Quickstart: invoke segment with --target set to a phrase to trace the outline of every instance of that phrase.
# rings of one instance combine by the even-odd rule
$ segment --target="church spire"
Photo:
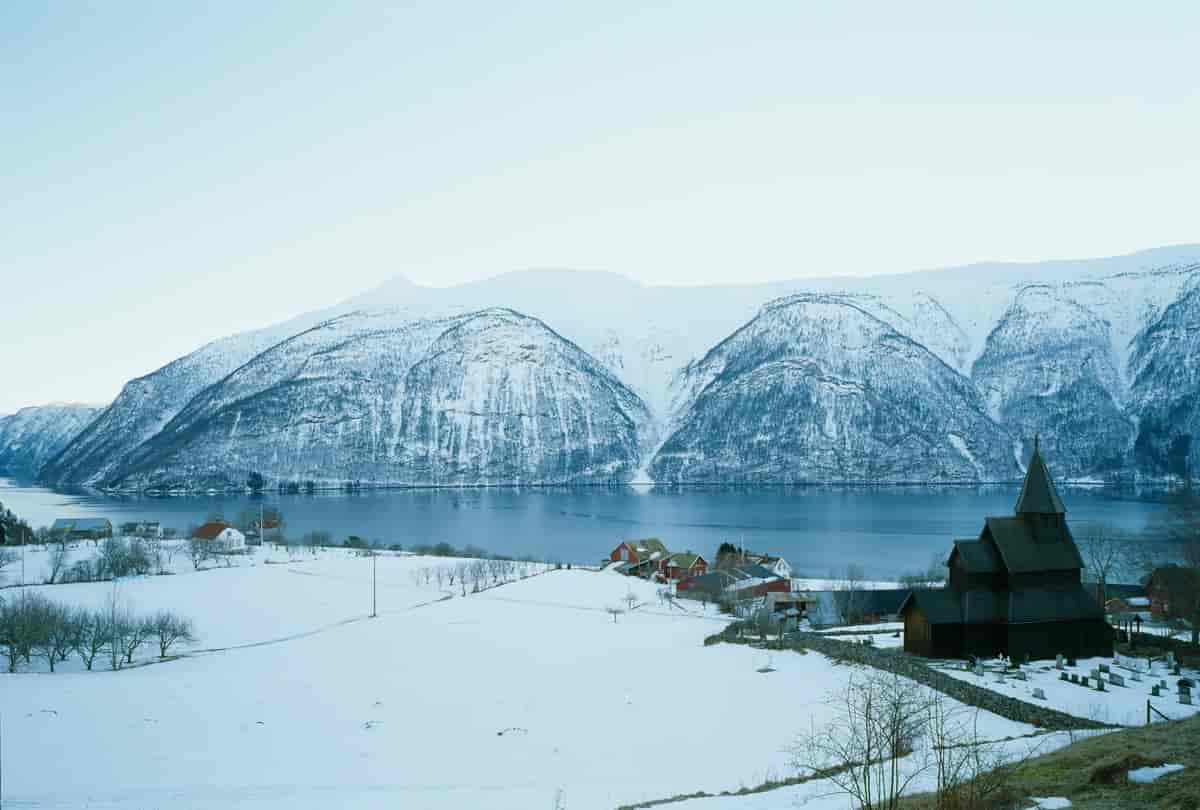
[[[1033,452],[1015,509],[1016,514],[1065,514],[1066,510],[1058,495],[1048,470],[1040,454],[1039,439],[1035,433]]]

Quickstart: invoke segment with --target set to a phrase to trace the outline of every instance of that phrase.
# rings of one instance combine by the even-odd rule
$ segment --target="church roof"
[[[987,517],[984,531],[989,533],[1009,574],[1016,574],[1043,571],[1062,571],[1084,568],[1083,562],[1066,526],[1057,527],[1052,530],[1057,536],[1051,541],[1039,542],[1029,521],[1021,517]]]
[[[1065,514],[1066,509],[1058,495],[1050,475],[1040,454],[1037,437],[1034,438],[1034,449],[1015,508],[1017,514],[1031,513],[1044,514]]]
[[[1001,572],[1003,568],[1000,560],[991,546],[980,540],[970,540],[956,539],[953,544],[963,561],[966,571],[973,574],[992,574]]]

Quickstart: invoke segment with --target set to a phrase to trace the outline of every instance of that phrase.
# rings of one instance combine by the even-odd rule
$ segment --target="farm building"
[[[50,529],[51,533],[56,536],[60,536],[68,540],[87,539],[95,540],[112,537],[112,523],[107,518],[61,518],[55,520]]]
[[[158,537],[162,536],[162,532],[160,522],[156,521],[135,521],[121,524],[121,535],[128,537]]]
[[[708,599],[715,601],[727,595],[733,595],[740,599],[746,599],[764,596],[769,593],[787,593],[791,591],[789,579],[780,577],[770,570],[758,565],[745,565],[747,566],[723,568],[680,580],[676,586],[676,591],[679,596],[685,598]]]
[[[656,538],[644,538],[646,539],[621,541],[609,554],[608,563],[619,563],[618,571],[629,575],[649,577],[659,572],[670,553],[662,542]]]
[[[662,568],[662,572],[667,580],[679,580],[689,577],[698,576],[707,572],[707,563],[702,556],[688,552],[672,554],[667,558]]]
[[[920,655],[938,657],[992,656],[1001,653],[1013,658],[1052,658],[1058,653],[1079,658],[1112,654],[1112,633],[1101,606],[1080,581],[1084,565],[1065,519],[1066,511],[1039,451],[1036,437],[1033,454],[1012,517],[987,517],[977,540],[955,540],[948,562],[950,579],[946,588],[913,591],[899,610],[905,625],[904,650]]]
[[[192,539],[208,541],[213,542],[213,547],[222,551],[235,551],[244,549],[246,545],[245,536],[242,532],[226,523],[219,521],[209,521],[195,529],[192,534]]]

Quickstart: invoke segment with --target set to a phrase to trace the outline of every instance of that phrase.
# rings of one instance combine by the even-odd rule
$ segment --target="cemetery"
[[[1107,724],[1130,726],[1146,724],[1148,715],[1154,720],[1188,718],[1200,712],[1200,697],[1197,693],[1200,672],[1183,666],[1169,653],[1153,658],[1118,655],[1077,660],[1060,655],[1053,660],[1040,660],[1019,664],[1005,657],[972,660],[964,667],[960,662],[935,663],[936,668],[953,677],[1016,699],[1042,705],[1075,716]]]

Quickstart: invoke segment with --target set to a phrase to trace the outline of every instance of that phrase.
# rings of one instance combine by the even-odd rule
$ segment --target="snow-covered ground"
[[[328,808],[550,808],[558,791],[571,810],[591,810],[700,790],[715,793],[793,775],[788,750],[798,735],[832,717],[829,693],[845,684],[848,670],[818,654],[768,653],[739,645],[702,645],[726,620],[698,605],[661,603],[655,585],[609,573],[556,569],[473,595],[413,580],[412,571],[457,561],[404,555],[377,557],[379,618],[369,620],[371,561],[337,549],[289,560],[287,552],[264,550],[234,566],[122,581],[120,594],[142,612],[168,606],[195,619],[201,638],[183,659],[118,671],[0,674],[0,709],[5,723],[5,797],[16,807],[167,808]],[[706,804],[705,808],[788,808],[819,785]],[[41,587],[54,598],[78,604],[103,604],[111,583]],[[980,724],[988,738],[1019,737],[1032,728],[984,713]],[[1037,745],[1058,745],[1056,736],[1040,736]]]
[[[1113,686],[1106,682],[1104,692],[1097,691],[1094,685],[1086,687],[1062,681],[1053,661],[1035,661],[1024,667],[1028,680],[1022,681],[1010,676],[1000,682],[992,665],[985,665],[985,673],[982,677],[966,670],[958,663],[942,666],[943,671],[952,676],[1018,699],[1050,707],[1076,716],[1114,724],[1134,726],[1146,724],[1146,702],[1171,719],[1187,718],[1200,711],[1200,705],[1183,705],[1178,702],[1176,684],[1178,678],[1170,675],[1163,662],[1156,662],[1148,673],[1144,659],[1121,658],[1122,664],[1113,667],[1112,659],[1102,658],[1079,659],[1075,668],[1067,667],[1062,671],[1084,677],[1103,664],[1109,665],[1114,673],[1124,677],[1125,686]],[[1151,695],[1151,686],[1165,680],[1167,685],[1158,698]],[[1034,688],[1041,688],[1046,696],[1044,701],[1032,697]],[[1196,679],[1199,673],[1191,670],[1183,670],[1187,676]],[[1136,668],[1142,681],[1131,680]]]

